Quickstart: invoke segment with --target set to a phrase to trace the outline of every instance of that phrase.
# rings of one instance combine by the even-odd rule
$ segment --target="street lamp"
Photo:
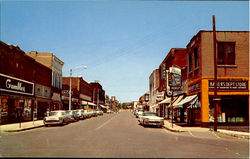
[[[70,69],[70,84],[69,97],[69,110],[71,110],[71,100],[72,102],[71,96],[72,92],[71,94],[71,79],[73,70],[75,71],[75,70],[83,68],[81,69],[87,69],[87,66],[78,66],[80,67],[76,67],[75,69],[71,70],[73,69]]]

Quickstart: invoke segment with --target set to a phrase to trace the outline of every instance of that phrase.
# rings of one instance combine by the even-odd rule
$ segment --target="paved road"
[[[173,158],[220,158],[249,158],[249,141],[245,139],[240,139],[224,136],[217,136],[211,132],[205,132],[193,131],[182,133],[175,133],[161,128],[151,127],[145,127],[138,125],[137,118],[135,118],[131,112],[125,111],[116,114],[105,114],[101,116],[80,121],[63,126],[43,127],[22,132],[10,133],[1,133],[0,152],[0,157],[74,157],[89,158],[93,157],[108,158]]]

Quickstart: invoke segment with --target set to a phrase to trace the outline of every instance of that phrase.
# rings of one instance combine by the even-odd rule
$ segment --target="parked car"
[[[147,125],[155,125],[161,127],[164,125],[164,118],[160,117],[157,116],[157,113],[153,112],[142,112],[144,113],[140,116],[138,120],[140,124],[144,126]]]
[[[83,109],[79,109],[75,111],[78,115],[79,117],[79,119],[85,119],[86,117],[85,113],[84,115],[84,110]]]
[[[136,113],[136,118],[137,118],[142,115],[143,115],[143,111],[142,110],[138,110]]]
[[[94,115],[92,110],[87,110],[87,114],[88,118],[95,116]]]
[[[109,110],[107,110],[107,113],[113,113],[113,111]]]
[[[79,120],[79,117],[75,110],[70,110],[66,111],[69,118],[70,122],[74,122]]]
[[[92,110],[93,114],[94,117],[98,116],[98,114],[96,110]]]
[[[52,111],[48,114],[50,115],[44,118],[44,122],[45,126],[54,125],[58,125],[58,124],[62,125],[64,124],[68,124],[70,121],[67,114],[66,115],[66,111],[60,110],[58,111]]]

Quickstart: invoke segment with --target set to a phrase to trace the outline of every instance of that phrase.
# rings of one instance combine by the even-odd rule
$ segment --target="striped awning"
[[[159,104],[169,104],[171,102],[171,98],[167,97],[167,98],[160,102]]]
[[[95,106],[97,105],[91,102],[83,101],[82,102],[81,104],[83,105],[87,105],[87,104],[91,106]]]
[[[174,106],[174,108],[183,108],[183,105],[187,103],[191,102],[195,99],[199,97],[196,95],[191,95],[193,96],[188,96],[186,97]]]

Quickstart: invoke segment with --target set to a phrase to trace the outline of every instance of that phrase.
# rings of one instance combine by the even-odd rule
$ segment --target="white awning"
[[[174,106],[174,108],[183,108],[183,105],[190,102],[196,98],[198,96],[196,95],[191,95],[193,96],[188,96],[186,97]]]
[[[168,98],[167,96],[167,98],[160,102],[159,104],[169,104],[171,100],[171,98]]]
[[[82,100],[82,105],[87,105],[87,104],[91,106],[95,106],[97,105],[91,102],[83,101]]]
[[[107,109],[104,105],[100,105],[102,108]]]

